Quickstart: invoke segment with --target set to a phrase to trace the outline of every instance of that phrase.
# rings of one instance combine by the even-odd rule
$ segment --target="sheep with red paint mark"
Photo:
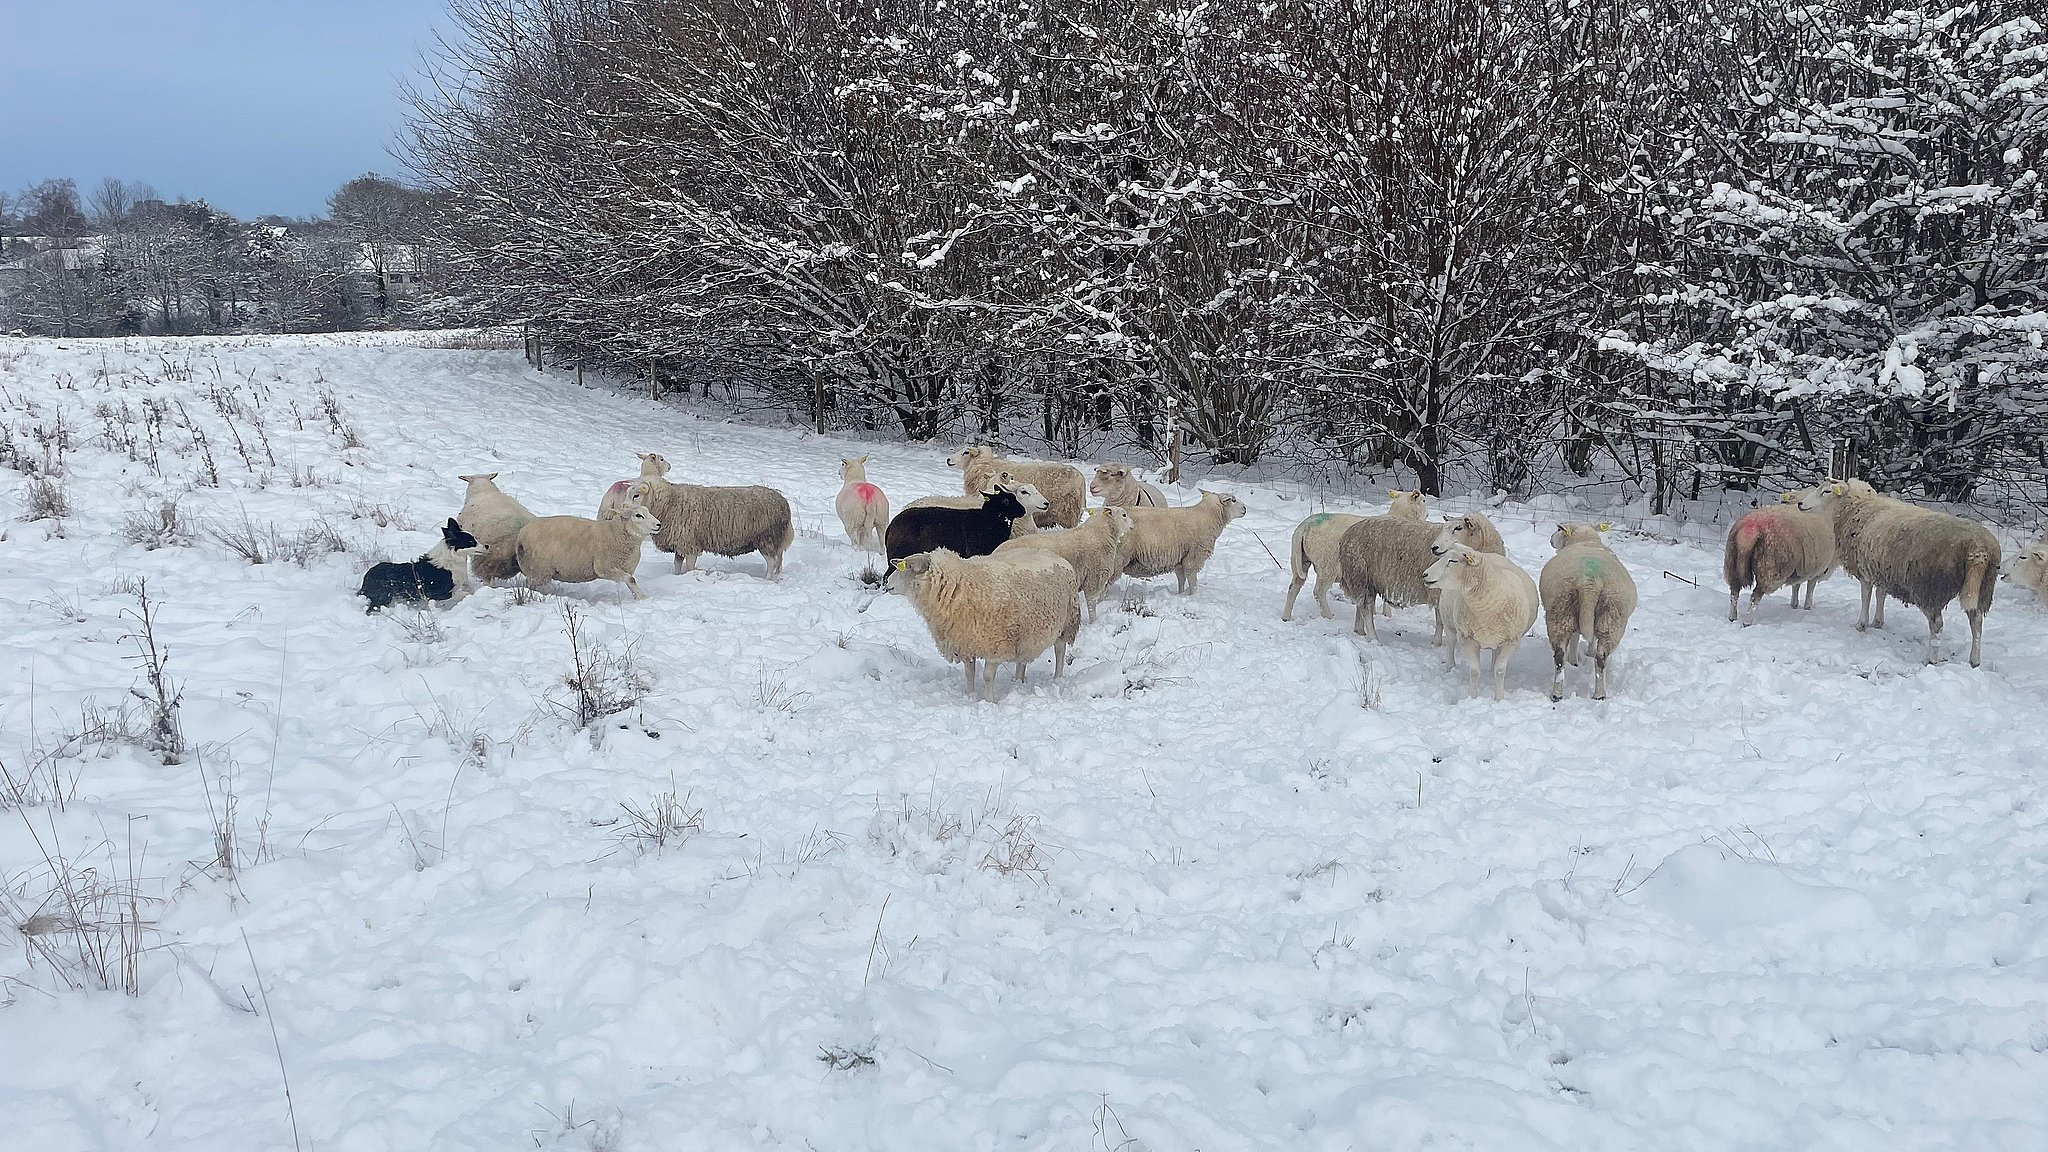
[[[878,486],[868,481],[865,469],[869,456],[842,459],[840,468],[842,486],[835,500],[835,510],[850,541],[855,548],[865,550],[872,536],[874,550],[880,551],[885,549],[885,532],[890,516],[889,504],[886,496]]]
[[[1827,504],[1833,497],[1816,488],[1785,494],[1780,505],[1758,508],[1744,515],[1732,526],[1724,546],[1724,577],[1730,592],[1729,621],[1737,620],[1740,594],[1746,587],[1752,591],[1745,626],[1753,622],[1757,604],[1766,596],[1788,585],[1792,588],[1791,606],[1801,608],[1799,584],[1806,584],[1804,609],[1812,609],[1814,586],[1832,572],[1836,563],[1835,525]],[[1811,494],[1815,511],[1803,511],[1797,502]]]
[[[610,485],[601,501],[596,518],[601,521],[617,518],[623,515],[628,507],[635,504],[646,506],[650,485],[646,482],[662,478],[669,471],[669,463],[658,453],[635,453],[642,463],[638,480],[619,480]]]

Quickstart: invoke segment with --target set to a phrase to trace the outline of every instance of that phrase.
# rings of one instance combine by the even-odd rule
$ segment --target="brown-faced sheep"
[[[1605,699],[1607,663],[1619,645],[1637,603],[1637,589],[1623,562],[1609,548],[1597,527],[1582,523],[1561,523],[1550,539],[1556,554],[1545,563],[1538,582],[1547,635],[1553,651],[1555,670],[1552,699],[1561,699],[1565,691],[1565,664],[1578,665],[1581,640],[1591,651],[1594,663],[1593,699]]]

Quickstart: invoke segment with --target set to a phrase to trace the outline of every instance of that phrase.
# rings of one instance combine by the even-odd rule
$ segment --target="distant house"
[[[423,264],[422,244],[414,243],[380,243],[363,242],[358,244],[351,272],[364,280],[368,289],[392,300],[402,299],[416,293],[422,284]]]
[[[0,298],[10,294],[27,280],[32,260],[48,266],[53,264],[74,275],[82,275],[94,266],[103,245],[103,237],[95,236],[58,238],[35,235],[0,235]]]

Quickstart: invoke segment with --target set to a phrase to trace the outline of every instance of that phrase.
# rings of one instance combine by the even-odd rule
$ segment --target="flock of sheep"
[[[835,508],[853,547],[881,549],[891,563],[890,585],[910,600],[946,661],[964,663],[967,688],[994,700],[997,666],[1014,663],[1020,685],[1029,664],[1051,649],[1056,679],[1064,672],[1068,647],[1117,577],[1175,574],[1178,592],[1191,595],[1222,531],[1246,509],[1234,496],[1204,493],[1195,504],[1175,507],[1124,465],[1100,466],[1091,481],[1071,465],[1007,458],[977,445],[947,459],[963,476],[963,494],[918,498],[892,516],[886,493],[866,477],[867,456],[844,460]],[[1375,613],[1428,602],[1451,667],[1465,654],[1475,697],[1480,689],[1480,653],[1491,652],[1494,697],[1504,697],[1507,662],[1541,615],[1554,659],[1553,699],[1565,692],[1565,667],[1591,652],[1594,698],[1606,695],[1606,670],[1638,602],[1634,579],[1602,535],[1606,525],[1560,523],[1550,540],[1554,552],[1535,579],[1510,558],[1495,526],[1479,512],[1431,522],[1420,492],[1394,492],[1386,513],[1370,516],[1318,512],[1293,531],[1284,621],[1311,573],[1322,616],[1332,616],[1327,589],[1337,582],[1355,605],[1354,631],[1377,639]],[[594,517],[536,516],[495,484],[496,473],[462,476],[469,490],[436,549],[409,565],[380,565],[364,579],[372,610],[396,600],[447,600],[472,584],[521,576],[537,591],[554,582],[617,581],[644,599],[635,577],[645,540],[673,555],[675,573],[690,571],[704,552],[730,557],[759,552],[773,580],[794,537],[790,503],[772,488],[672,484],[664,457],[642,452],[640,477],[611,484]],[[1838,565],[1861,582],[1863,608],[1858,627],[1881,626],[1887,596],[1923,609],[1929,624],[1929,662],[1936,660],[1943,608],[1958,601],[1972,625],[1971,665],[1980,665],[1982,625],[2002,563],[1998,540],[1980,524],[1880,495],[1853,479],[1796,492],[1742,517],[1727,535],[1723,565],[1735,621],[1741,590],[1751,589],[1750,615],[1763,597],[1786,586],[1811,609],[1814,585]],[[2048,593],[2048,549],[2036,544],[2015,563],[2012,578]]]

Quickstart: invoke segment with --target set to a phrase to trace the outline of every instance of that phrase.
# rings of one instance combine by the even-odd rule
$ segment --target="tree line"
[[[434,204],[426,192],[370,173],[347,182],[330,197],[326,218],[297,220],[271,216],[244,222],[199,200],[165,203],[149,185],[109,178],[82,196],[73,179],[44,180],[14,195],[0,193],[0,329],[59,336],[331,331],[411,325],[431,320],[447,303],[433,291],[431,248],[424,245]]]

